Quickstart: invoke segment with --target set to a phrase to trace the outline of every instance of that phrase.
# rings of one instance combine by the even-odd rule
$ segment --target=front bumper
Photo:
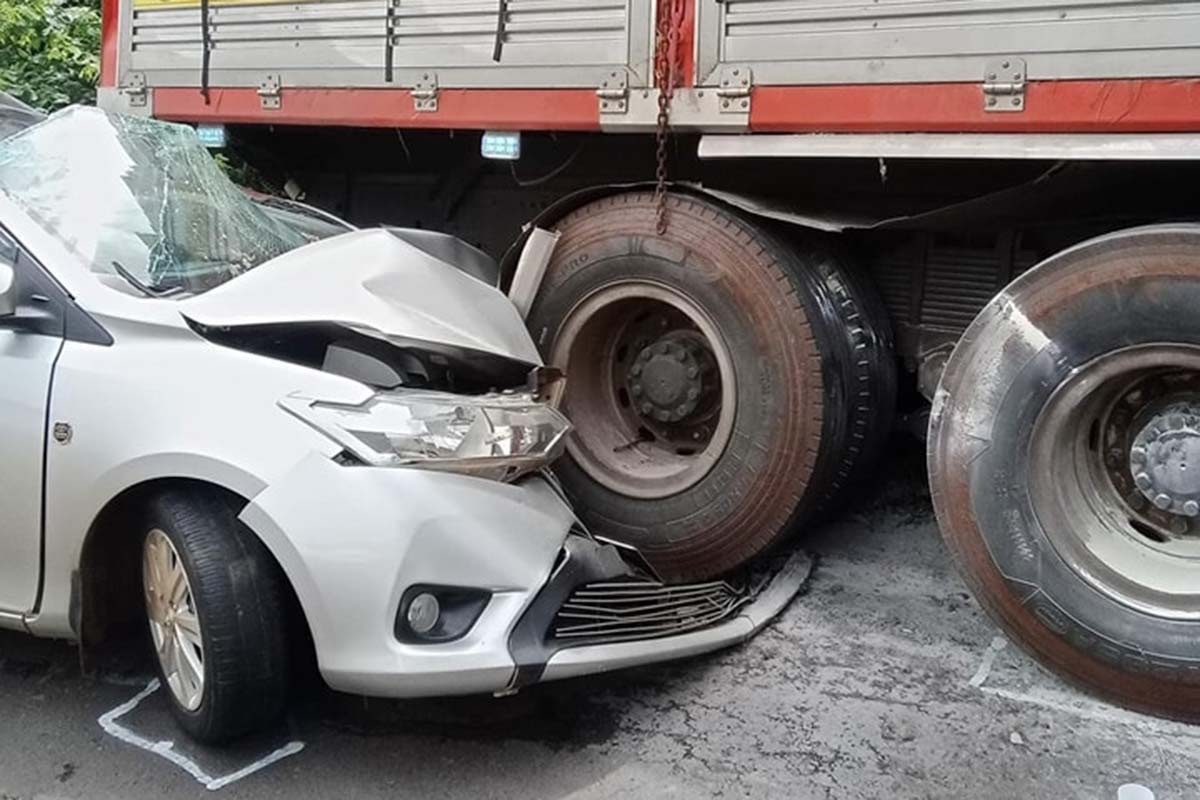
[[[752,599],[713,625],[678,635],[634,641],[572,645],[547,638],[550,622],[565,597],[582,583],[628,577],[637,571],[635,561],[580,534],[575,515],[553,486],[539,476],[511,485],[442,472],[342,466],[314,453],[261,493],[244,510],[240,518],[265,541],[287,574],[308,621],[323,679],[336,690],[387,698],[506,692],[536,681],[567,677],[691,655],[736,643],[750,636],[783,608],[807,576],[807,560],[797,558]],[[482,589],[492,594],[486,608],[462,639],[435,644],[404,643],[396,639],[395,624],[405,589],[420,584]]]

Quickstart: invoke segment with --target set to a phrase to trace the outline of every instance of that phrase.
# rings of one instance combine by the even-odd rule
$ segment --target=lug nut
[[[1146,490],[1150,489],[1153,484],[1151,476],[1145,472],[1139,472],[1135,477],[1135,482],[1139,489]]]
[[[634,364],[630,369],[630,373],[635,377],[640,376],[643,370],[641,362],[639,362]]]
[[[653,410],[652,404],[648,402],[643,402],[640,407],[642,414],[650,414]]]
[[[688,377],[693,379],[699,376],[699,371],[697,367],[693,366],[688,368],[687,373]]]
[[[1183,535],[1188,533],[1189,525],[1187,521],[1179,517],[1177,517],[1171,520],[1170,527],[1171,531],[1177,535]]]
[[[1183,504],[1182,509],[1184,514],[1189,517],[1195,517],[1200,516],[1200,503],[1194,500],[1189,500]]]
[[[695,388],[690,388],[687,393],[688,400],[696,400],[699,396],[699,390]]]
[[[1157,494],[1153,501],[1156,507],[1163,510],[1167,509],[1172,505],[1172,500],[1170,496],[1164,493]]]
[[[634,396],[641,396],[643,392],[643,387],[640,383],[636,383],[631,386],[631,391]]]
[[[1133,463],[1140,464],[1144,464],[1147,458],[1147,453],[1144,447],[1138,446],[1133,448],[1130,453],[1130,458]]]

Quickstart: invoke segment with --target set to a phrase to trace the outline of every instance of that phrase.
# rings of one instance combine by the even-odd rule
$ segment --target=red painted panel
[[[113,87],[117,85],[117,64],[119,21],[119,0],[102,0],[102,41],[99,85],[103,87]]]
[[[271,123],[295,125],[459,129],[559,130],[595,130],[599,128],[598,100],[593,90],[444,89],[439,92],[437,112],[415,113],[408,89],[292,89],[284,88],[282,108],[277,111],[263,111],[255,89],[212,88],[207,106],[197,88],[155,88],[154,93],[154,113],[157,118],[180,121],[211,121],[235,123]]]
[[[691,87],[696,85],[695,42],[695,3],[685,3],[686,10],[680,27],[678,45],[681,70],[681,86]]]
[[[1023,113],[985,113],[980,84],[930,84],[775,87],[754,87],[750,122],[752,131],[793,132],[1144,132],[1200,131],[1200,79],[1048,81],[1029,84]]]
[[[1200,131],[1200,79],[1037,82],[1029,85],[1025,111],[1018,113],[984,113],[982,92],[978,84],[952,84],[756,87],[753,92],[751,130],[766,132],[1141,132]],[[415,113],[407,89],[286,89],[281,111],[264,112],[253,89],[213,89],[208,106],[195,88],[159,88],[154,91],[155,116],[177,120],[405,128],[549,130],[598,130],[597,98],[592,90],[470,89],[442,89],[437,113]]]

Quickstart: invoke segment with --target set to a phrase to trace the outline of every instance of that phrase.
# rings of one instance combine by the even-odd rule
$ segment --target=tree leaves
[[[101,29],[100,0],[0,0],[0,89],[10,93],[33,106],[50,111],[75,103],[94,103],[99,67]]]

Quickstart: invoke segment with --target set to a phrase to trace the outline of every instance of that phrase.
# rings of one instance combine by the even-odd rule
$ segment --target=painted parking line
[[[151,741],[119,723],[118,720],[132,712],[142,702],[160,688],[159,680],[155,677],[133,698],[100,716],[97,721],[106,733],[121,741],[163,758],[186,772],[209,790],[218,790],[230,785],[304,749],[305,745],[302,741],[292,741],[265,756],[223,776],[212,776],[193,760],[175,749],[172,741]]]

